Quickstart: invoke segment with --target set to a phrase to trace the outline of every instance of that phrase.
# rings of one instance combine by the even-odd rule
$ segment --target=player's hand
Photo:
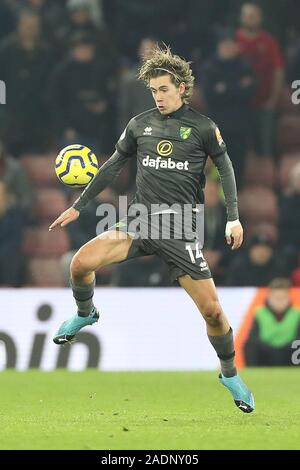
[[[50,225],[49,230],[50,231],[58,225],[62,227],[66,226],[67,225],[71,222],[76,220],[79,217],[80,213],[79,211],[72,207],[71,207],[65,211]]]
[[[243,229],[241,224],[238,219],[235,221],[227,222],[226,227],[225,234],[227,242],[228,246],[229,245],[233,242],[232,246],[232,250],[234,250],[238,249],[242,245],[243,239]]]

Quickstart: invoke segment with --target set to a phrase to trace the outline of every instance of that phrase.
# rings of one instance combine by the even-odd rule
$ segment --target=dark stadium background
[[[2,0],[0,4],[0,77],[6,84],[6,104],[0,106],[1,159],[0,164],[1,191],[0,248],[0,286],[67,286],[69,263],[73,252],[95,234],[95,207],[102,201],[116,204],[118,194],[132,194],[134,190],[134,167],[125,169],[115,185],[107,188],[72,227],[49,234],[47,228],[50,222],[74,200],[77,192],[63,188],[54,175],[54,161],[58,150],[69,143],[79,141],[93,148],[101,164],[109,157],[122,130],[132,116],[152,106],[152,97],[134,79],[138,61],[138,50],[141,44],[147,46],[147,38],[171,45],[173,50],[192,61],[196,79],[195,91],[191,105],[214,118],[214,102],[210,103],[206,72],[214,59],[217,45],[223,35],[238,28],[240,1],[185,1],[146,1],[130,0],[90,1]],[[227,103],[218,123],[225,136],[231,132],[227,145],[237,172],[241,218],[246,228],[246,242],[251,242],[254,236],[261,236],[272,248],[268,266],[253,267],[248,258],[248,245],[233,255],[223,243],[223,223],[224,209],[221,196],[216,201],[216,183],[208,183],[213,209],[206,216],[220,220],[213,232],[207,234],[206,255],[218,285],[266,285],[276,276],[289,277],[295,286],[300,284],[300,220],[297,214],[300,189],[300,105],[293,104],[291,83],[300,77],[300,38],[298,26],[299,3],[295,1],[259,1],[264,11],[264,27],[278,42],[284,61],[285,82],[275,111],[276,121],[270,153],[260,155],[253,150],[247,131],[251,134],[251,100],[241,102],[239,114]],[[127,265],[108,267],[97,275],[97,285],[134,286],[166,286],[169,282],[164,267],[158,259],[134,261]],[[80,43],[94,43],[95,54],[90,63],[69,63],[70,50]],[[86,111],[94,99],[100,106],[100,113]],[[208,178],[216,179],[213,168],[207,167]],[[245,280],[239,276],[240,269],[249,271]],[[241,131],[240,118],[248,123],[248,128]],[[34,42],[31,50],[25,50],[28,38]],[[240,99],[228,97],[230,102]]]

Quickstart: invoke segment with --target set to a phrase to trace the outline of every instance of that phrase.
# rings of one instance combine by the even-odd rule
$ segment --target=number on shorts
[[[195,245],[194,252],[195,250],[195,255],[194,255],[192,246],[190,245],[186,245],[185,248],[188,252],[192,263],[194,264],[196,263],[196,259],[202,258],[202,259],[204,258],[202,252],[200,248],[199,250],[199,245],[198,241]]]

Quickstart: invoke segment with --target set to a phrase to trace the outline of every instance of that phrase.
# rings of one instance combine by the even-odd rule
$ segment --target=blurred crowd
[[[0,286],[62,286],[68,284],[68,271],[72,254],[83,244],[94,236],[97,223],[96,208],[100,202],[118,203],[118,195],[134,194],[135,167],[126,167],[116,182],[105,190],[82,213],[80,218],[66,229],[48,233],[48,226],[78,195],[59,184],[54,173],[54,159],[59,149],[77,141],[94,149],[101,164],[111,155],[118,137],[131,117],[153,107],[153,101],[149,91],[135,78],[139,63],[157,42],[170,44],[173,51],[192,61],[196,85],[191,105],[213,119],[220,128],[235,170],[239,194],[241,220],[245,228],[246,239],[242,249],[233,253],[225,243],[224,234],[226,215],[223,195],[215,167],[209,162],[206,172],[205,240],[204,253],[218,285],[239,286],[266,286],[275,278],[288,278],[293,285],[300,287],[300,106],[292,102],[293,82],[300,79],[300,34],[297,29],[300,5],[296,0],[262,0],[256,4],[234,0],[216,1],[186,0],[183,8],[180,0],[125,0],[0,0],[0,79],[6,84],[6,103],[0,106]],[[169,280],[164,264],[155,257],[147,257],[103,269],[97,274],[97,283],[101,285],[134,286],[168,286]]]

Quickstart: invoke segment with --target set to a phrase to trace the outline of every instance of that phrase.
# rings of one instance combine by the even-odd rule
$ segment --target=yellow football
[[[78,144],[72,144],[62,149],[57,156],[55,164],[55,172],[61,182],[70,187],[82,187],[87,185],[94,177],[98,171],[98,163],[97,158],[93,152],[86,146]]]

